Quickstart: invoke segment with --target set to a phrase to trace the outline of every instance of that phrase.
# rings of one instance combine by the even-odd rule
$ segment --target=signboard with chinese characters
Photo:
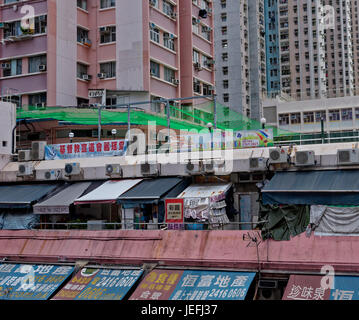
[[[103,269],[97,269],[83,268],[64,287],[52,300],[122,300],[123,298],[143,273],[143,270],[125,270]]]
[[[97,141],[66,144],[49,145],[45,146],[45,160],[71,159],[78,158],[105,157],[103,156],[125,156],[128,144],[126,140],[113,140],[111,141]]]
[[[179,282],[183,273],[183,270],[167,270],[158,269],[151,271],[139,285],[131,296],[129,300],[168,300]]]
[[[0,299],[5,300],[47,300],[64,281],[72,274],[74,267],[70,266],[40,265],[10,264],[0,264]]]
[[[334,279],[333,288],[323,289],[321,283],[323,276],[318,276],[291,275],[282,300],[359,300],[359,292],[357,288],[359,288],[359,277],[345,276],[335,276]]]
[[[330,296],[330,289],[326,289],[322,288],[321,283],[322,276],[315,276],[295,275],[291,275],[284,294],[283,296],[283,300],[329,300]]]
[[[177,199],[166,199],[165,202],[165,210],[166,214],[165,219],[166,223],[183,223],[184,219],[184,199],[180,199],[176,198]]]
[[[180,281],[171,295],[170,300],[244,300],[251,284],[255,276],[255,273],[239,272],[225,272],[213,271],[191,270],[184,271]]]

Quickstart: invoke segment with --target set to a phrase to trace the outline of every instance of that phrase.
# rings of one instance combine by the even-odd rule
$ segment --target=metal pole
[[[324,141],[324,119],[325,118],[321,117],[321,129],[322,143],[322,144],[326,143]]]
[[[102,105],[99,105],[98,108],[99,115],[98,116],[98,141],[101,141],[101,115]]]
[[[168,143],[170,143],[170,107],[169,100],[166,101],[167,118],[168,134]]]
[[[214,110],[214,129],[217,129],[217,105],[216,98],[216,94],[213,94]]]
[[[128,124],[128,138],[130,141],[130,135],[131,125],[130,112],[131,114],[130,108],[130,104],[127,105],[128,111],[128,120],[127,118]]]

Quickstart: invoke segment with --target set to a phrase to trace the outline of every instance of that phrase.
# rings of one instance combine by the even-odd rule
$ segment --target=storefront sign
[[[128,142],[127,140],[113,140],[109,141],[105,141],[87,142],[66,144],[48,145],[45,148],[45,160],[71,159],[76,158],[89,158],[93,157],[116,156],[124,156],[126,153]]]
[[[359,277],[347,276],[335,276],[334,281],[333,288],[323,288],[321,283],[323,278],[322,276],[315,276],[293,275],[290,278],[283,296],[283,300],[354,300],[359,300],[359,293],[357,288],[359,287]]]
[[[89,89],[88,92],[88,97],[90,98],[94,98],[103,97],[105,94],[105,89]]]
[[[180,281],[171,295],[170,300],[244,300],[248,290],[255,276],[255,273],[237,272],[202,271],[200,270],[187,270],[184,271]]]
[[[123,298],[142,274],[144,270],[124,270],[102,269],[96,269],[83,268],[76,275],[52,300],[122,300]]]
[[[169,300],[170,297],[173,291],[176,287],[184,271],[178,270],[165,270],[157,269],[159,270],[154,270],[148,274],[145,278],[139,285],[135,291],[132,295],[129,300]]]
[[[38,265],[4,264],[0,264],[0,300],[47,300],[60,285],[70,276],[74,269],[73,266]]]
[[[183,223],[184,221],[184,199],[167,199],[165,200],[166,208],[166,223]]]

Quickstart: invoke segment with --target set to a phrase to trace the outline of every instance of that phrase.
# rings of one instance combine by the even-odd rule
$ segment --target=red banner
[[[166,213],[165,218],[165,222],[168,223],[178,223],[183,224],[184,220],[184,199],[180,199],[174,198],[176,199],[166,199],[165,202],[165,211]]]

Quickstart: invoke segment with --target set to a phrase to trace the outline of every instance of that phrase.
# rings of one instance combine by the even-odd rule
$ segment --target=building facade
[[[88,98],[88,89],[106,89],[106,105],[112,105],[161,98],[170,98],[191,97],[197,95],[206,95],[212,92],[214,84],[213,60],[214,56],[212,2],[204,0],[190,2],[185,0],[135,0],[131,1],[111,0],[79,0],[75,1],[45,0],[31,0],[25,1],[3,0],[0,10],[0,18],[2,22],[0,56],[2,66],[0,84],[2,95],[21,105],[78,106],[96,102]],[[21,30],[21,22],[28,9],[23,6],[32,6],[35,16],[32,27],[26,30]],[[157,104],[150,104],[158,113]],[[205,14],[199,15],[202,9],[207,10]],[[196,64],[197,60],[201,65],[199,69]]]

